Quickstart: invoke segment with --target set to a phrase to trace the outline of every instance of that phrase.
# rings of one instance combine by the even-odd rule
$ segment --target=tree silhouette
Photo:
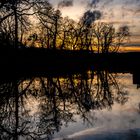
[[[113,25],[105,23],[96,23],[98,24],[94,24],[92,30],[93,28],[94,43],[94,45],[97,49],[98,54],[99,53],[103,53],[116,52],[118,51],[120,46],[126,41],[129,36],[129,28],[124,26],[125,27],[120,27],[119,31],[115,31],[115,27],[114,29]]]
[[[20,47],[19,46],[19,42],[22,42],[23,40],[23,35],[24,33],[27,29],[29,25],[29,24],[28,20],[27,20],[29,16],[34,14],[34,12],[31,12],[32,7],[35,5],[35,1],[31,0],[30,1],[24,0],[7,0],[5,1],[0,3],[1,4],[0,8],[1,16],[0,21],[1,29],[0,31],[11,36],[13,41],[14,41],[13,47],[16,48]]]
[[[34,10],[35,11],[36,11],[37,16],[40,22],[39,26],[42,26],[44,31],[46,31],[45,36],[46,34],[46,38],[43,39],[47,40],[47,45],[46,43],[47,48],[49,48],[56,49],[57,47],[57,41],[60,28],[59,29],[61,20],[61,14],[59,10],[54,10],[51,5],[51,4],[46,1],[38,3],[35,7]]]

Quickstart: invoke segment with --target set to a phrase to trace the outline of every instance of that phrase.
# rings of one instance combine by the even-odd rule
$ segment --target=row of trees
[[[121,27],[117,32],[112,24],[97,22],[94,21],[100,19],[102,15],[101,15],[100,11],[90,11],[85,12],[81,19],[77,22],[67,17],[63,18],[60,11],[54,9],[50,3],[46,0],[8,0],[4,0],[0,2],[0,42],[2,42],[3,46],[13,46],[17,48],[22,44],[29,47],[39,47],[53,49],[59,49],[82,50],[95,50],[99,53],[108,53],[109,51],[114,52],[118,50],[120,45],[126,40],[129,35],[129,30],[127,26]],[[36,25],[31,22],[35,21],[33,19],[34,17],[36,21],[37,31],[32,27]],[[4,44],[8,42],[8,45]]]

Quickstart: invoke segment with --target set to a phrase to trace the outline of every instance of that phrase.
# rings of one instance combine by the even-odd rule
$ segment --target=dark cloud
[[[108,5],[114,1],[115,0],[105,0],[103,4],[103,7]]]
[[[103,8],[115,0],[92,0],[87,2],[89,3],[87,4],[89,8],[95,8],[99,6],[99,2],[101,4],[101,8],[102,6]]]
[[[124,44],[125,47],[140,47],[140,43],[130,43],[128,44]]]
[[[73,5],[73,0],[64,0],[60,2],[59,1],[58,6],[59,8],[68,7],[74,6]]]
[[[133,9],[134,15],[139,14],[140,14],[140,3],[138,4],[137,5],[135,9]]]
[[[122,10],[126,13],[125,16],[129,15],[128,14],[132,14],[134,17],[136,14],[140,14],[140,0],[132,0],[134,1],[129,0],[125,0],[122,6]],[[128,12],[129,12],[130,13],[128,13]]]
[[[102,15],[100,11],[94,10],[96,11],[91,11],[89,10],[85,12],[81,20],[82,20],[83,24],[87,26],[89,26],[96,20],[100,19]]]
[[[101,0],[92,0],[88,2],[88,7],[96,7],[97,5],[100,1]]]
[[[124,3],[125,5],[129,5],[136,4],[140,3],[140,0],[132,0],[134,1],[130,0],[125,0]]]
[[[123,34],[123,36],[129,36],[130,35],[130,31],[128,30],[130,30],[128,25],[122,25],[124,26],[120,26],[119,29],[119,33]]]

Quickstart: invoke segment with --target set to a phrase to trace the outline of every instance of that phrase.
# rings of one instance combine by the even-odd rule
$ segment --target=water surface
[[[27,139],[41,139],[39,140],[46,139],[60,140],[66,139],[71,140],[90,140],[95,139],[99,140],[110,139],[125,140],[136,139],[140,139],[140,91],[138,83],[139,80],[134,78],[134,75],[127,73],[109,73],[106,69],[101,71],[89,71],[82,73],[73,74],[62,76],[36,77],[15,79],[11,80],[1,81],[0,86],[0,134],[0,138],[5,140],[8,139],[18,139],[22,140]]]

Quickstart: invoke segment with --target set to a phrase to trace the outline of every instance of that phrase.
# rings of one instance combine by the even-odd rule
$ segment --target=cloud
[[[103,4],[103,7],[108,5],[114,1],[115,0],[105,0]]]
[[[102,15],[100,11],[97,10],[93,11],[88,10],[88,11],[85,12],[82,18],[82,21],[84,25],[89,26],[96,20],[100,19]]]
[[[140,9],[136,9],[135,12],[135,14],[140,14]]]
[[[95,8],[99,7],[104,8],[106,6],[107,6],[115,0],[88,0],[87,3],[87,7],[90,8]]]
[[[130,0],[125,0],[124,3],[125,5],[129,4],[127,5],[135,4],[139,4],[140,2],[140,0],[132,0],[134,1]]]
[[[100,22],[112,24],[114,25],[115,24],[122,25],[120,24],[127,25],[133,23],[129,21],[119,20],[110,20],[112,21],[106,20],[100,20]]]
[[[74,6],[73,5],[73,0],[64,0],[60,2],[59,1],[58,6],[59,8],[68,7]]]
[[[131,42],[133,43],[126,43],[122,46],[127,47],[139,47],[140,49],[140,43],[136,42]]]
[[[88,7],[90,8],[98,6],[97,5],[100,1],[101,0],[92,0],[88,2]]]
[[[133,0],[133,3],[132,0],[125,0],[123,5],[124,9],[123,7],[124,10],[132,13],[133,15],[138,14],[140,13],[140,0]]]

